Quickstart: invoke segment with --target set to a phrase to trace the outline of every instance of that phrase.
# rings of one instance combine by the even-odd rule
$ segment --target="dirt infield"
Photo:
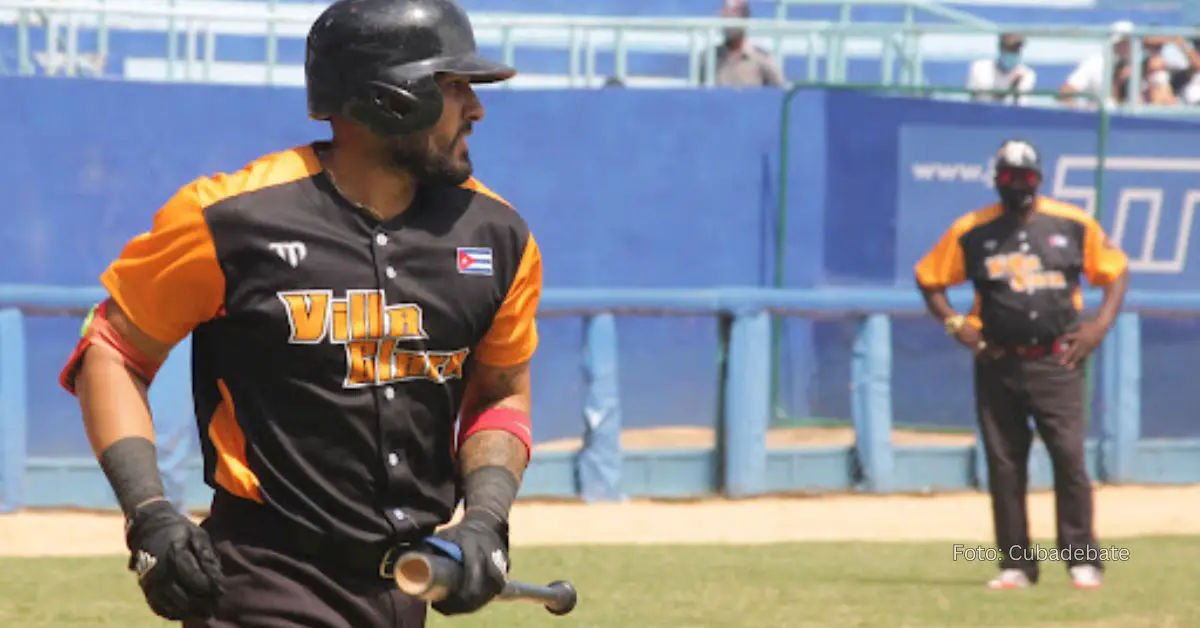
[[[756,543],[819,540],[893,541],[898,540],[949,540],[989,542],[992,532],[989,503],[986,493],[967,492],[938,495],[771,497],[732,501],[718,499],[668,502],[637,500],[621,503],[586,504],[570,501],[519,501],[513,512],[513,545],[541,545],[637,543]],[[0,555],[79,555],[124,553],[121,519],[111,513],[38,511],[0,516]],[[1200,534],[1200,486],[1175,487],[1097,487],[1097,525],[1101,540],[1147,535]],[[712,431],[691,427],[626,432],[623,445],[629,448],[712,446]],[[768,439],[772,447],[806,444],[849,445],[852,441],[852,431],[842,428],[773,429]],[[1054,504],[1050,491],[1030,494],[1031,531],[1037,538],[1054,539]],[[897,431],[893,440],[898,444],[973,445],[974,435]],[[575,441],[539,444],[538,450],[572,450],[579,446]]]
[[[734,501],[706,500],[683,502],[634,501],[609,504],[519,502],[513,513],[513,544],[520,546],[577,544],[756,543],[816,540],[951,540],[988,542],[992,530],[986,494],[958,493],[932,496],[887,496],[833,495],[817,497],[776,497]],[[77,512],[26,512],[0,517],[0,555],[81,555],[124,553],[121,520],[112,514]],[[1100,487],[1097,491],[1097,519],[1101,541],[1134,536],[1200,533],[1200,486],[1180,487]],[[1053,497],[1048,491],[1030,495],[1031,529],[1037,538],[1053,539]]]

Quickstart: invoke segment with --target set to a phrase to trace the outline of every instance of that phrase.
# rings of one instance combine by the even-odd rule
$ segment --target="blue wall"
[[[543,246],[547,285],[559,287],[693,287],[770,284],[781,92],[578,90],[557,92],[491,91],[480,93],[489,112],[471,140],[478,176],[525,214]],[[0,132],[23,158],[0,170],[0,187],[7,191],[6,227],[0,234],[0,281],[90,285],[127,239],[148,226],[151,215],[173,190],[198,175],[236,169],[258,155],[325,136],[325,127],[306,121],[300,90],[39,79],[1,79]],[[1094,116],[882,97],[864,94],[811,92],[796,98],[793,113],[786,285],[907,285],[914,258],[954,216],[990,200],[990,190],[969,176],[1008,134],[1023,134],[1046,146],[1051,170],[1062,156],[1094,148]],[[627,425],[712,425],[716,410],[717,324],[708,318],[621,318],[621,389]],[[972,421],[966,360],[926,319],[896,324],[896,416],[902,422],[966,426]],[[850,326],[844,321],[793,321],[786,326],[785,409],[793,415],[847,417]],[[37,318],[29,321],[31,389],[31,455],[67,454],[87,451],[74,401],[56,387],[56,374],[77,336],[78,319]],[[1147,323],[1145,430],[1152,435],[1195,433],[1188,407],[1200,407],[1184,381],[1200,337],[1191,320]],[[579,346],[583,331],[577,319],[546,319],[543,350],[537,359],[537,439],[574,436],[581,430]],[[1180,121],[1116,120],[1112,156],[1200,157],[1200,129]],[[1153,187],[1165,194],[1160,243],[1175,243],[1188,173],[1143,172],[1120,175],[1104,196],[1108,209],[1124,189]],[[1178,272],[1135,273],[1137,284],[1170,289],[1200,283],[1192,254]],[[913,181],[914,165],[941,163],[962,176],[936,181]],[[1128,222],[1126,240],[1140,242],[1146,231],[1145,213],[1134,212]],[[1106,208],[1105,226],[1111,230],[1113,213]]]

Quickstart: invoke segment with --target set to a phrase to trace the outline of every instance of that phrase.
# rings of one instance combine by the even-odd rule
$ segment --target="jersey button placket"
[[[391,444],[396,438],[393,434],[395,423],[394,418],[399,410],[396,406],[397,392],[393,384],[385,384],[377,391],[385,399],[379,405],[380,434],[383,441],[379,444],[381,451],[387,452],[384,456],[389,486],[384,490],[389,493],[393,491],[392,484],[397,480],[403,458],[399,452],[392,448]],[[378,289],[383,293],[385,302],[389,299],[388,295],[393,292],[391,280],[395,280],[399,273],[391,264],[389,258],[390,249],[395,246],[394,238],[379,230],[374,237],[374,256]],[[392,508],[388,511],[393,525],[399,533],[403,534],[405,529],[412,525],[401,508]]]
[[[386,248],[390,241],[387,235],[380,231],[376,231],[373,238],[373,256],[374,264],[377,270],[380,260],[387,259]],[[389,403],[377,403],[378,412],[377,419],[380,425],[379,433],[382,440],[378,445],[381,452],[388,451],[387,423],[385,418],[389,413]],[[375,389],[375,393],[382,396],[389,402],[394,399],[395,393],[389,384]],[[388,511],[389,519],[393,526],[405,518],[403,511],[397,508]],[[399,462],[399,457],[396,453],[392,452],[386,455],[388,474]],[[386,302],[387,286],[376,275],[377,288],[383,295]]]

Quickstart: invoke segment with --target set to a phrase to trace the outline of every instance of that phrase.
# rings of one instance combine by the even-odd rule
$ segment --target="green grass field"
[[[530,603],[497,602],[475,616],[449,621],[435,615],[430,627],[496,627],[576,626],[626,628],[675,627],[823,627],[1048,626],[1167,627],[1200,626],[1200,597],[1195,595],[1197,567],[1200,563],[1200,537],[1136,539],[1109,543],[1128,552],[1128,560],[1109,564],[1107,587],[1098,591],[1077,591],[1070,587],[1061,563],[1044,563],[1042,583],[1032,590],[989,592],[981,584],[995,572],[992,564],[955,559],[953,542],[911,544],[831,543],[737,546],[519,548],[513,556],[514,576],[534,582],[564,577],[573,581],[581,593],[579,607],[570,617],[555,618]],[[32,558],[0,560],[0,626],[27,628],[79,626],[137,628],[170,625],[150,615],[120,557],[65,559]]]

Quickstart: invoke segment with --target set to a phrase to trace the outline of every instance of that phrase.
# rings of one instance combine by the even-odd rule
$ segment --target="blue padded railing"
[[[591,416],[582,450],[575,454],[535,453],[523,494],[583,497],[588,500],[616,500],[631,492],[655,495],[693,495],[719,491],[732,497],[802,489],[815,483],[874,492],[905,491],[927,486],[984,487],[987,474],[977,448],[907,447],[892,444],[891,373],[891,318],[924,316],[923,299],[912,289],[852,289],[778,290],[734,287],[703,290],[623,289],[546,289],[539,317],[582,317],[586,322],[583,351],[588,387],[583,413]],[[617,369],[618,350],[616,317],[628,315],[698,315],[718,316],[728,328],[726,375],[722,381],[723,416],[715,450],[684,452],[622,451]],[[858,319],[851,371],[853,446],[848,448],[767,449],[766,436],[770,418],[772,316],[827,316],[833,313]],[[1200,294],[1133,291],[1101,351],[1102,435],[1094,465],[1102,482],[1160,482],[1169,457],[1195,457],[1200,446],[1188,441],[1148,444],[1140,441],[1140,314],[1200,314]],[[97,288],[0,285],[0,511],[13,511],[28,501],[43,503],[46,497],[23,495],[26,475],[32,471],[25,454],[26,406],[24,316],[80,314],[106,295]],[[951,291],[952,301],[970,302],[970,291]],[[103,480],[92,476],[90,487],[105,494]],[[1089,308],[1098,304],[1099,295],[1090,291],[1085,298]],[[714,461],[721,472],[716,487],[710,477]],[[90,472],[98,472],[91,463],[75,462]],[[166,472],[178,480],[181,466]]]

